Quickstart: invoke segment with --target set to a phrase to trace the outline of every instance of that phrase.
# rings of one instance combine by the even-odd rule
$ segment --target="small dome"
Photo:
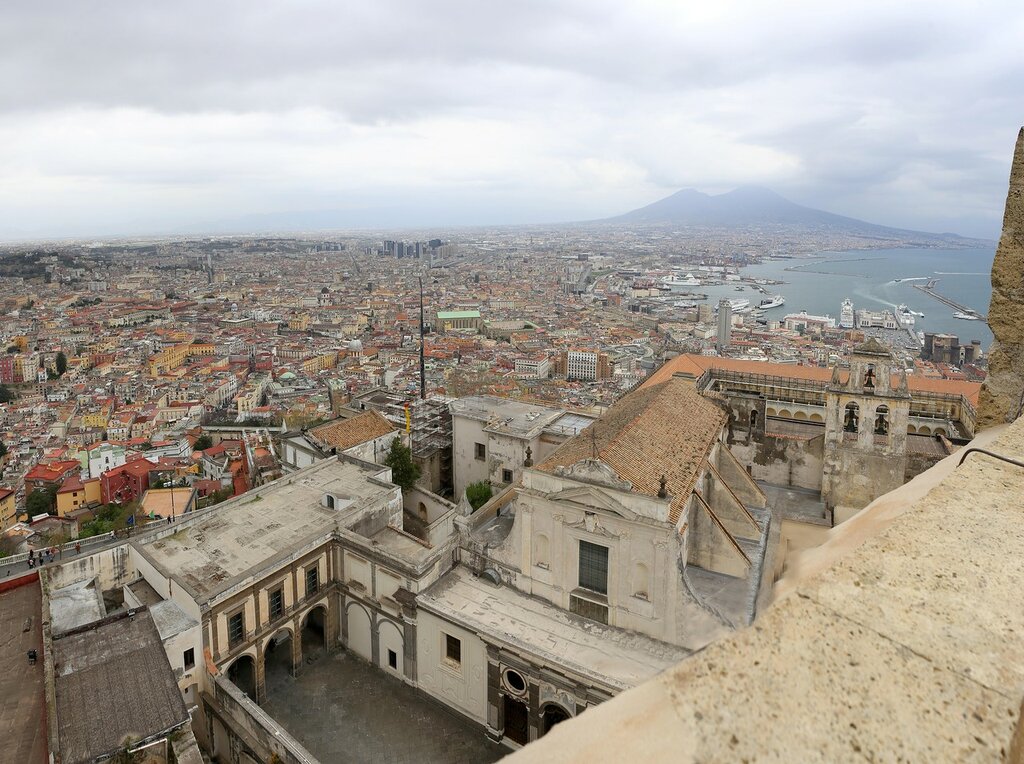
[[[321,289],[321,294],[328,294],[329,292],[328,286],[327,288],[326,286]]]
[[[361,353],[363,349],[362,341],[358,339],[354,339],[349,342],[347,348],[349,352]]]

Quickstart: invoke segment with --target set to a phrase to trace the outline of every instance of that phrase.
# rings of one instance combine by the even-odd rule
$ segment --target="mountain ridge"
[[[754,185],[746,185],[718,195],[710,195],[692,188],[683,189],[652,203],[623,214],[595,221],[601,223],[664,224],[678,224],[709,227],[735,227],[759,225],[771,225],[842,231],[860,236],[907,237],[965,241],[983,241],[951,233],[937,233],[885,226],[797,204],[768,188]]]

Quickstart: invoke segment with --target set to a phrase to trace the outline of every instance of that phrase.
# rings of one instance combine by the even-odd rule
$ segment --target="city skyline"
[[[0,63],[10,75],[1,125],[0,239],[160,234],[304,228],[303,214],[328,211],[344,228],[541,224],[586,220],[625,213],[688,186],[716,194],[744,184],[766,185],[798,203],[894,227],[995,238],[1006,177],[1000,151],[1017,123],[1012,85],[1024,69],[1019,40],[1024,14],[1008,2],[972,10],[911,4],[892,9],[879,4],[851,12],[777,5],[769,16],[750,4],[684,10],[661,2],[620,7],[596,3],[531,4],[497,10],[456,3],[432,5],[429,13],[403,2],[339,10],[327,5],[210,8],[185,2],[170,9],[110,5],[99,11],[69,4],[58,12],[19,3],[7,9]]]

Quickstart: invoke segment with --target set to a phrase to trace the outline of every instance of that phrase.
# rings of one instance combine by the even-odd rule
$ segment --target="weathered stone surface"
[[[1011,421],[1020,415],[1024,398],[1024,127],[1018,136],[1011,172],[1002,233],[993,265],[992,278],[993,291],[988,315],[989,323],[995,337],[989,359],[988,377],[979,396],[978,428]]]

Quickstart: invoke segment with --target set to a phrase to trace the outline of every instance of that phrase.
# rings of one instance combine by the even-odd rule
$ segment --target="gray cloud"
[[[1024,12],[1012,1],[961,8],[955,4],[867,2],[843,8],[823,3],[544,2],[482,3],[472,1],[144,3],[18,2],[5,4],[0,40],[0,235],[15,228],[42,233],[117,231],[121,225],[167,226],[241,215],[309,210],[387,208],[397,224],[428,209],[452,210],[439,223],[523,222],[595,217],[624,211],[688,185],[713,191],[756,181],[805,203],[894,225],[994,235],[1000,218],[1010,147],[1022,119],[1018,90],[1024,78]]]

